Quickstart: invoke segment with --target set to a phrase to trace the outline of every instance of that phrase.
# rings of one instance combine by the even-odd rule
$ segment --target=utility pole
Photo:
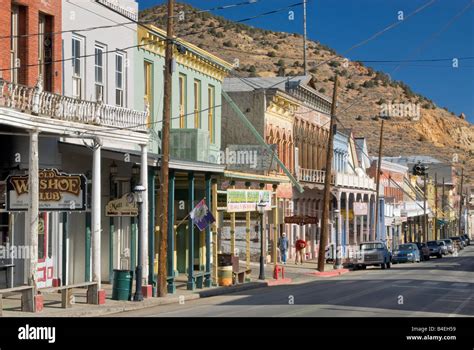
[[[434,225],[434,239],[437,240],[438,240],[437,222],[438,216],[438,193],[437,186],[438,188],[437,178],[437,174],[435,171],[435,206]]]
[[[379,193],[380,179],[382,155],[383,137],[384,119],[382,119],[380,132],[379,149],[377,166],[376,181],[376,193],[375,214],[375,219],[374,223],[373,235],[372,240],[375,240],[378,231],[378,227],[379,219],[378,221],[379,213]]]
[[[338,86],[338,74],[335,75],[333,94],[331,109],[330,123],[328,141],[326,164],[325,180],[324,184],[323,207],[321,229],[321,233],[318,257],[318,270],[323,273],[325,269],[325,249],[328,242],[329,232],[329,224],[328,226],[331,197],[331,186],[333,151],[333,144],[336,122],[335,113],[336,115],[337,92]]]
[[[460,193],[459,212],[459,229],[458,227],[459,236],[463,235],[462,234],[461,223],[462,214],[463,200],[463,180],[464,176],[463,171],[464,170],[462,167],[461,172],[461,176]]]
[[[443,176],[442,183],[442,203],[441,203],[443,215],[443,223],[442,238],[446,238],[446,224],[445,205],[445,179]]]
[[[161,235],[159,253],[158,290],[158,296],[163,297],[167,295],[167,248],[168,242],[167,237],[168,233],[169,181],[169,140],[171,113],[172,81],[172,70],[174,30],[174,0],[168,0],[167,33],[165,59],[164,86],[164,105],[162,129],[162,143],[161,182],[161,193],[162,195],[160,204],[161,210]]]
[[[303,5],[303,13],[304,31],[303,40],[304,60],[304,75],[308,74],[307,73],[307,52],[306,54],[307,49],[306,45],[307,37],[307,28],[306,24],[307,24],[306,10],[307,0],[304,0]]]
[[[427,235],[428,231],[427,230],[428,223],[427,214],[427,189],[427,185],[426,181],[427,177],[426,171],[423,175],[424,189],[424,201],[423,208],[424,212],[423,221],[423,236],[424,240],[428,241],[429,239]]]

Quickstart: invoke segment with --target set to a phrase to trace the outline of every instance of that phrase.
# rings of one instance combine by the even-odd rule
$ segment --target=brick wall
[[[61,31],[61,0],[20,0],[16,1],[2,0],[0,8],[0,72],[2,77],[10,82],[11,78],[11,73],[9,69],[11,67],[10,50],[10,39],[5,37],[11,36],[11,13],[12,5],[19,5],[19,34],[34,34],[38,33],[39,16],[40,12],[48,16],[52,16],[52,22],[51,26],[46,26],[45,32],[53,31],[57,32]],[[18,44],[19,50],[20,67],[18,77],[18,82],[25,85],[34,86],[38,77],[38,35],[19,38]],[[61,72],[62,62],[53,62],[62,59],[61,44],[61,34],[52,35],[52,91],[57,93],[61,92]]]

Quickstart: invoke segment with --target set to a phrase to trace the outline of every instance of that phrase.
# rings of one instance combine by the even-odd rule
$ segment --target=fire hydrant
[[[278,277],[281,271],[282,271],[282,267],[278,265],[275,265],[273,273],[273,278],[277,280],[278,280]]]

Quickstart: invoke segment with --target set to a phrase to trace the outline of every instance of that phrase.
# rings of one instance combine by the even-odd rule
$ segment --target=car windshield
[[[438,245],[443,246],[445,245],[445,242],[443,241],[438,241],[438,243],[437,241]]]
[[[437,246],[438,245],[436,241],[431,241],[427,242],[428,246]]]
[[[365,244],[361,244],[360,249],[361,247],[361,250],[381,249],[383,249],[383,244],[381,243],[363,243]]]
[[[452,244],[452,241],[449,239],[447,239],[443,241],[447,244]]]
[[[413,246],[409,244],[403,244],[399,246],[399,250],[413,250]]]

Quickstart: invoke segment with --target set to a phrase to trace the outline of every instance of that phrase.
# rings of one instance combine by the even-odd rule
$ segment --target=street
[[[115,314],[113,316],[130,317],[134,316],[163,317],[343,317],[377,317],[381,316],[404,317],[434,317],[474,316],[474,246],[468,246],[456,256],[446,256],[441,259],[431,258],[428,262],[399,264],[393,265],[391,269],[383,270],[373,267],[363,271],[354,271],[341,276],[323,279],[308,276],[294,284],[269,287],[220,296],[205,298],[193,301]]]

